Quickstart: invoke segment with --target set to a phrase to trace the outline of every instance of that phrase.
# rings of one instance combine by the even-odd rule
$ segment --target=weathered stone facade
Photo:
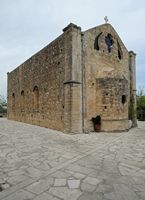
[[[64,33],[46,47],[10,73],[8,73],[8,119],[16,120],[47,127],[69,133],[79,133],[93,131],[93,126],[91,118],[101,114],[102,122],[101,131],[119,131],[129,129],[129,108],[135,108],[136,101],[135,100],[135,54],[127,50],[116,32],[110,24],[105,24],[88,30],[84,32],[81,31],[81,28],[73,24],[69,24],[63,31]],[[130,118],[136,127],[136,116],[131,112]]]

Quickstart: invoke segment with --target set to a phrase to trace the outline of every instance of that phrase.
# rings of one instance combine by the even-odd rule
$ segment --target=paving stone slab
[[[66,181],[68,182],[68,187],[71,189],[76,189],[80,187],[80,180],[74,179]]]
[[[76,189],[69,189],[66,187],[53,187],[49,189],[48,193],[61,198],[64,200],[77,200],[78,198],[82,193],[80,190]]]
[[[145,161],[144,157],[145,137],[145,123],[139,122],[139,128],[132,129],[128,132],[118,133],[107,133],[68,135],[56,131],[22,123],[0,119],[0,182],[12,183],[11,187],[0,192],[0,199],[12,200],[15,198],[21,200],[20,193],[28,200],[27,197],[35,199],[52,199],[50,198],[73,200],[94,198],[96,200],[96,198],[106,200],[112,199],[131,200],[141,200],[145,199],[144,195],[145,181]],[[47,184],[44,180],[50,177],[54,180],[50,184]],[[79,187],[73,182],[72,180],[80,181]],[[55,179],[65,179],[65,186],[63,181],[55,181]],[[69,188],[68,180],[72,181],[72,182]]]
[[[77,199],[80,200],[103,200],[103,194],[102,193],[92,192],[90,193],[84,193]]]
[[[85,183],[87,183],[93,185],[97,185],[103,181],[100,179],[95,178],[91,177],[87,177],[82,181]]]
[[[96,185],[92,185],[87,183],[81,183],[81,191],[86,192],[91,192],[95,191],[97,186]]]
[[[54,187],[63,186],[67,185],[66,184],[66,179],[55,179],[54,182]]]
[[[39,195],[35,198],[32,200],[61,200],[45,192]]]
[[[33,183],[25,188],[26,190],[31,192],[35,194],[39,194],[49,189],[53,182],[53,178],[49,177],[51,178],[43,179],[41,179]]]
[[[35,196],[35,195],[27,191],[21,189],[21,190],[18,191],[14,193],[9,196],[8,196],[2,200],[30,200],[34,198]]]
[[[114,190],[114,191],[110,193],[104,194],[105,197],[111,200],[117,200],[115,199],[120,200],[124,199],[127,200],[135,200],[139,199],[139,196],[130,188],[126,185],[120,184],[115,184],[114,186],[113,184]]]
[[[74,173],[73,176],[74,177],[81,180],[82,179],[83,179],[87,176],[85,174],[79,173]]]

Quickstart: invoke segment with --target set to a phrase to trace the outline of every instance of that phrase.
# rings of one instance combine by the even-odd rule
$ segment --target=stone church
[[[68,133],[86,133],[94,130],[91,119],[97,115],[101,115],[101,131],[118,131],[129,130],[131,121],[133,126],[137,126],[135,113],[136,103],[136,68],[135,60],[136,54],[132,51],[128,51],[117,33],[112,26],[108,23],[103,24],[85,31],[81,31],[81,27],[71,23],[63,29],[63,33],[48,45],[11,72],[8,75],[8,119],[37,125]]]

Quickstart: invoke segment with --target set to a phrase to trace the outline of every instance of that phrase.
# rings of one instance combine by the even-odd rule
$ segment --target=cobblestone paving
[[[0,119],[0,199],[5,200],[145,200],[145,122],[139,122],[138,128],[132,129],[128,132],[118,133],[98,133],[71,135],[67,135],[56,131],[40,127],[12,121],[8,121],[7,119]]]

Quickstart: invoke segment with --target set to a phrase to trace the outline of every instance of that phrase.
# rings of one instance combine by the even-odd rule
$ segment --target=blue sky
[[[136,63],[137,77],[137,88],[145,86],[145,80],[144,76],[145,72],[145,58],[144,54],[145,50],[145,1],[143,0],[138,1],[134,0],[106,0],[102,1],[96,0],[74,0],[72,1],[66,0],[0,0],[0,10],[1,8],[0,17],[0,94],[6,97],[7,79],[7,72],[11,71],[23,62],[45,46],[59,35],[61,34],[64,27],[71,22],[76,24],[82,27],[82,31],[104,23],[104,16],[108,15],[109,21],[118,33],[128,50],[133,50],[137,55]]]

